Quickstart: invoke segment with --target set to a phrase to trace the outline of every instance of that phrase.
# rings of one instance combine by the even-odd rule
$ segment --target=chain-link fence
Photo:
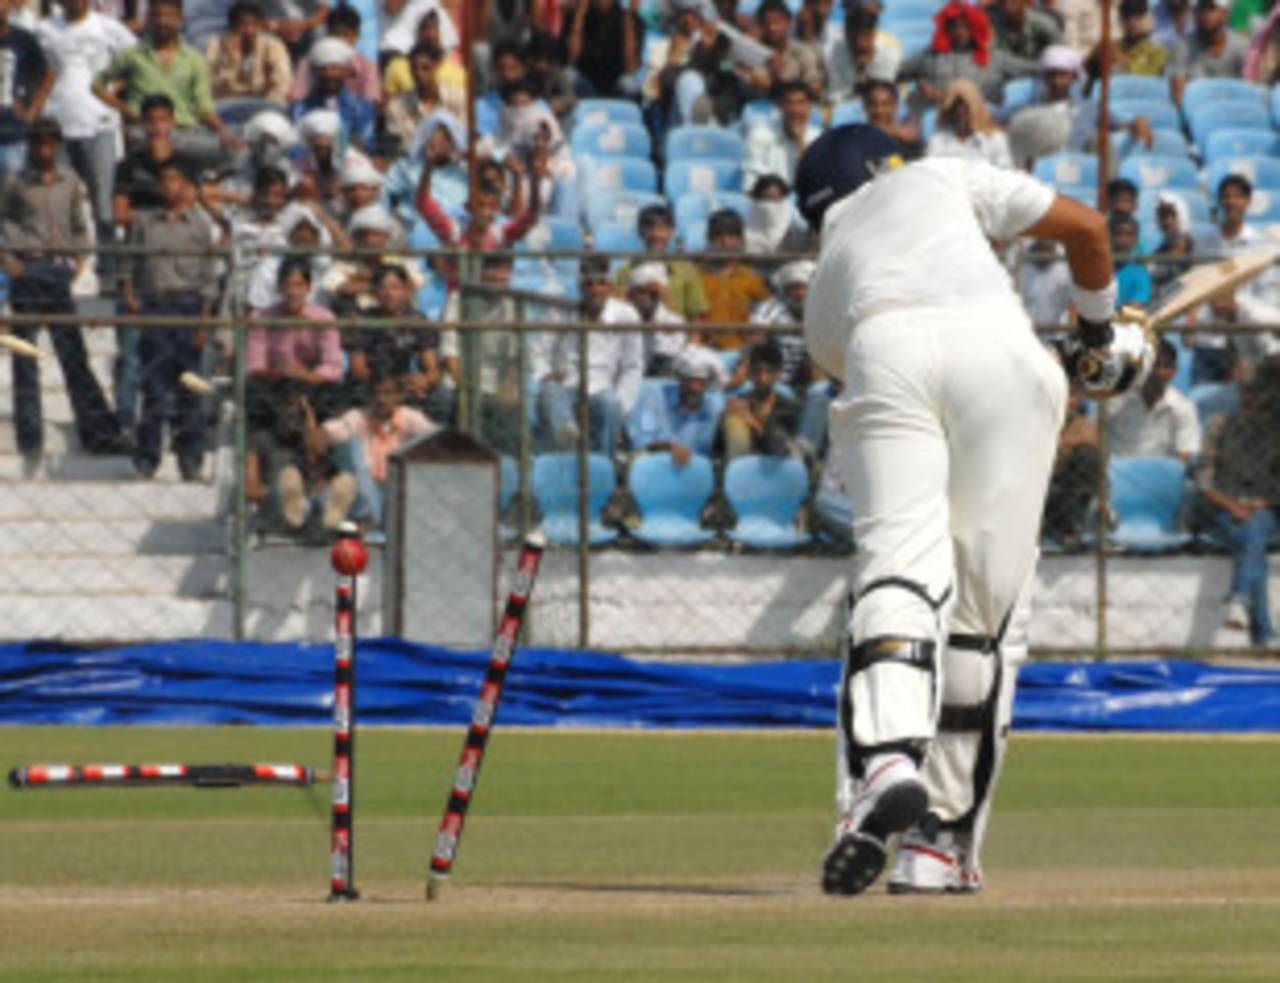
[[[747,317],[683,323],[671,311],[678,264],[643,256],[606,262],[574,252],[464,254],[421,250],[243,254],[208,253],[271,283],[272,304],[256,309],[202,287],[155,296],[54,300],[12,278],[10,331],[58,358],[3,360],[11,408],[0,429],[9,569],[5,638],[327,638],[332,590],[324,547],[339,521],[358,520],[377,550],[360,600],[365,634],[398,629],[392,612],[429,607],[435,640],[476,641],[475,608],[495,605],[509,563],[477,564],[468,551],[512,550],[522,534],[539,528],[552,544],[528,630],[532,642],[657,654],[755,655],[829,652],[853,549],[849,506],[825,432],[826,409],[840,388],[807,363],[798,333],[804,277],[779,274],[780,258],[707,256],[691,275],[721,275]],[[1267,550],[1273,543],[1280,465],[1273,334],[1280,316],[1243,291],[1238,302],[1223,298],[1165,335],[1156,371],[1140,391],[1106,405],[1073,402],[1061,436],[1045,513],[1032,642],[1040,652],[1269,651]],[[472,435],[492,456],[447,448],[429,459],[445,469],[432,487],[451,504],[443,516],[430,497],[397,497],[387,478],[405,448],[429,441],[442,424]],[[1047,309],[1038,256],[1013,269],[1034,316],[1052,333],[1066,312]],[[490,461],[494,505],[464,465]],[[414,556],[407,528],[432,529],[426,554]]]

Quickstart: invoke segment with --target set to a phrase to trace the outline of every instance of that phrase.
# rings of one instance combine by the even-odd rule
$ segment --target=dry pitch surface
[[[1280,979],[1280,767],[1280,742],[1219,739],[1024,738],[1016,744],[991,837],[987,892],[971,898],[824,898],[816,888],[816,863],[828,833],[829,740],[823,735],[501,733],[494,741],[453,880],[433,905],[422,901],[423,871],[460,736],[454,732],[368,731],[362,732],[357,877],[365,897],[351,906],[324,904],[326,835],[323,798],[289,790],[6,792],[0,799],[0,980],[83,980],[1273,980]],[[7,764],[40,759],[324,760],[328,740],[321,731],[0,729]]]

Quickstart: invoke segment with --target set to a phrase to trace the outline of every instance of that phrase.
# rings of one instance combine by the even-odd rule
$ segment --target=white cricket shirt
[[[1020,234],[1042,217],[1055,199],[1054,189],[1026,174],[963,159],[925,159],[896,168],[870,181],[857,192],[830,207],[824,223],[820,254],[805,308],[805,338],[811,354],[820,367],[836,378],[843,378],[845,353],[857,322],[880,312],[916,307],[962,307],[967,301],[1002,297],[1018,300],[1010,277],[988,244],[988,238],[1008,239]]]

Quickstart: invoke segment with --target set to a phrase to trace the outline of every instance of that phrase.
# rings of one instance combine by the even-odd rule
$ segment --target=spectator
[[[782,352],[774,339],[770,338],[750,348],[749,356],[749,389],[746,394],[730,397],[724,411],[722,429],[726,456],[731,459],[752,454],[787,456],[793,452],[796,434],[801,415],[800,406],[795,400],[777,389],[785,363]]]
[[[935,16],[936,32],[929,48],[904,62],[899,71],[899,80],[914,81],[924,102],[937,105],[950,83],[961,77],[976,84],[989,104],[1002,101],[1004,81],[1019,75],[1033,74],[1036,70],[1036,62],[993,47],[992,27],[983,8],[951,0]]]
[[[330,453],[338,472],[331,480],[321,525],[333,530],[350,515],[366,530],[365,542],[386,542],[382,528],[386,510],[386,482],[390,458],[401,446],[416,437],[428,434],[437,429],[434,423],[419,410],[405,404],[401,381],[393,375],[380,375],[371,379],[362,404],[320,424],[308,400],[302,403],[309,451],[314,454]]]
[[[360,156],[351,156],[343,166],[340,177],[341,197],[341,206],[339,210],[339,217],[348,220],[362,208],[380,203],[384,184],[384,178],[367,158]]]
[[[603,332],[590,335],[588,363],[585,367],[588,397],[589,445],[593,453],[614,454],[623,421],[633,407],[643,375],[644,363],[642,338],[638,332]],[[556,332],[546,357],[548,367],[538,389],[538,414],[545,440],[561,450],[573,450],[577,445],[579,433],[575,409],[580,373],[585,370],[579,361],[578,339],[573,332]],[[628,303],[612,296],[606,260],[592,257],[582,260],[580,280],[582,299],[580,306],[582,320],[603,324],[635,323],[640,320],[638,312]]]
[[[723,67],[730,55],[729,39],[718,30],[713,7],[708,0],[673,0],[671,7],[675,21],[669,37],[655,42],[649,49],[645,61],[645,73],[641,89],[644,99],[660,107],[669,126],[707,123],[715,119],[723,123],[738,118],[743,98],[738,77]]]
[[[1192,383],[1232,381],[1238,361],[1248,364],[1280,354],[1280,343],[1275,332],[1242,332],[1233,338],[1220,332],[1234,325],[1272,324],[1280,322],[1280,309],[1269,296],[1250,291],[1247,286],[1225,292],[1211,299],[1204,309],[1195,315],[1193,321],[1225,326],[1214,333],[1199,331],[1190,336],[1189,341],[1193,345]]]
[[[1189,398],[1171,384],[1177,372],[1178,352],[1174,345],[1162,338],[1158,344],[1154,366],[1140,386],[1104,404],[1108,414],[1110,449],[1115,456],[1175,456],[1188,463],[1199,450],[1201,443],[1200,424],[1196,408]]]
[[[209,69],[200,53],[182,39],[183,17],[181,0],[150,0],[147,35],[136,46],[119,51],[95,80],[93,90],[100,100],[119,112],[127,124],[140,124],[144,102],[150,95],[164,95],[171,101],[176,129],[171,136],[174,144],[205,167],[220,166],[225,160],[227,151],[242,149],[243,145],[220,118],[214,107]]]
[[[1243,75],[1248,80],[1270,86],[1280,79],[1280,8],[1273,6],[1263,25],[1254,35],[1246,58]]]
[[[255,114],[245,126],[244,136],[249,152],[241,156],[235,168],[224,173],[216,185],[207,185],[204,189],[206,201],[244,205],[249,203],[257,173],[264,167],[272,167],[285,175],[288,185],[292,186],[297,180],[297,175],[289,154],[300,142],[298,131],[283,112],[267,108]]]
[[[512,42],[494,43],[490,59],[490,87],[478,98],[476,106],[476,133],[486,136],[496,135],[501,127],[504,95],[509,86],[526,81],[527,69],[520,46]]]
[[[914,157],[920,154],[922,141],[919,127],[913,121],[900,119],[898,86],[892,82],[873,78],[862,87],[862,100],[867,123],[880,129],[890,135],[901,145],[908,156]]]
[[[385,198],[400,221],[411,227],[418,219],[416,199],[425,159],[432,160],[431,195],[448,211],[455,212],[464,208],[467,200],[469,183],[465,164],[466,134],[459,119],[447,110],[441,109],[425,117],[420,121],[410,142],[407,153],[396,160],[386,174],[384,185]],[[478,184],[486,180],[478,174]]]
[[[644,333],[644,361],[647,375],[658,376],[670,374],[677,358],[688,342],[683,330],[673,330],[671,326],[684,325],[684,320],[662,302],[669,285],[666,268],[662,263],[649,261],[632,266],[628,274],[627,301],[634,307],[643,323],[669,326]]]
[[[1121,0],[1119,7],[1121,35],[1118,45],[1113,45],[1111,53],[1111,73],[1163,78],[1169,65],[1169,51],[1161,44],[1152,38],[1154,23],[1149,12],[1148,0]],[[1097,79],[1101,71],[1101,46],[1095,47],[1088,60],[1090,76]]]
[[[1183,41],[1188,40],[1195,34],[1196,26],[1192,0],[1158,0],[1154,17],[1155,23],[1154,40],[1171,52]]]
[[[300,410],[300,397],[327,412],[336,405],[336,385],[343,374],[343,356],[339,333],[335,327],[319,325],[286,328],[250,327],[246,348],[247,385],[246,404],[250,446],[245,465],[246,492],[250,500],[266,505],[271,489],[275,492],[275,505],[285,528],[292,532],[302,531],[310,513],[308,489],[316,487],[322,475],[306,451],[305,426]],[[311,262],[304,256],[289,256],[280,263],[277,280],[280,302],[258,312],[264,318],[286,318],[333,322],[332,312],[312,301]]]
[[[702,319],[708,310],[708,303],[699,272],[693,264],[685,260],[666,258],[676,231],[670,206],[663,204],[652,204],[641,209],[637,218],[637,232],[644,242],[647,257],[640,262],[658,261],[666,268],[668,285],[662,302],[688,323]],[[628,261],[619,270],[615,281],[621,290],[628,288],[628,277],[636,262]]]
[[[380,266],[393,265],[402,269],[409,278],[414,294],[425,283],[425,276],[414,258],[395,255],[395,251],[403,247],[403,232],[393,217],[380,205],[367,205],[352,215],[349,221],[349,233],[352,245],[359,251],[356,255],[332,263],[322,282],[322,286],[332,309],[341,316],[364,316],[378,304],[374,288],[374,276]]]
[[[1219,247],[1223,253],[1230,254],[1247,251],[1264,244],[1265,238],[1258,229],[1245,220],[1252,200],[1253,187],[1249,179],[1240,174],[1232,173],[1223,178],[1216,189],[1218,212]]]
[[[294,102],[291,108],[292,119],[299,120],[316,109],[328,109],[336,112],[341,122],[343,136],[366,146],[373,137],[375,120],[375,104],[347,86],[347,81],[356,52],[349,44],[334,37],[327,37],[316,43],[307,57],[314,74],[306,96]]]
[[[500,454],[515,456],[518,452],[521,424],[521,394],[519,370],[521,335],[514,331],[487,331],[469,335],[473,346],[470,351],[475,374],[472,398],[477,399],[480,436]],[[515,323],[519,320],[516,302],[509,296],[486,292],[463,299],[465,288],[449,292],[442,321],[456,324],[465,315],[474,320],[496,324]],[[440,351],[445,383],[456,392],[462,381],[462,340],[459,330],[447,330],[442,333]],[[514,261],[508,254],[492,253],[481,257],[480,283],[496,292],[510,287]]]
[[[56,81],[45,107],[47,113],[61,124],[66,158],[90,191],[98,242],[111,242],[113,230],[112,194],[117,141],[115,112],[92,93],[93,78],[107,66],[115,55],[137,43],[133,34],[118,21],[91,10],[89,0],[64,0],[64,14],[51,16],[41,23],[37,33],[42,47],[56,75]],[[5,168],[0,164],[0,183]]]
[[[313,109],[298,119],[298,132],[303,144],[303,153],[297,161],[299,180],[294,192],[297,199],[305,201],[319,201],[329,208],[339,199],[341,166],[346,152],[341,120],[337,112],[327,109]]]
[[[414,85],[412,90],[390,96],[386,111],[386,128],[400,136],[406,147],[412,145],[419,123],[442,107],[436,75],[444,54],[438,47],[420,42],[411,51],[408,58]]]
[[[436,0],[384,0],[381,22],[380,57],[384,62],[389,58],[388,69],[397,57],[407,54],[416,43],[429,39],[454,58],[461,39],[456,25],[446,7]],[[483,62],[489,59],[483,38],[491,42],[498,39],[481,24],[473,35],[476,61]],[[434,24],[431,37],[426,35],[424,27],[429,17],[434,16]],[[456,4],[449,4],[456,11],[460,9]]]
[[[545,102],[558,120],[567,120],[577,101],[571,76],[566,66],[566,55],[563,44],[556,38],[541,32],[535,32],[529,39],[524,52],[527,65],[527,78],[531,85],[535,98]]]
[[[226,33],[210,38],[206,46],[205,59],[210,69],[212,92],[214,99],[256,98],[278,103],[283,107],[289,100],[290,87],[293,81],[292,65],[287,48],[279,39],[264,31],[265,19],[261,6],[254,0],[235,0],[228,12],[228,29]]]
[[[211,313],[219,292],[209,249],[213,240],[213,226],[194,203],[194,183],[179,161],[171,159],[161,164],[157,173],[163,208],[138,215],[131,228],[130,243],[138,248],[121,286],[125,312],[177,318],[187,326],[144,329],[139,344],[142,392],[142,418],[138,428],[135,467],[141,477],[150,478],[160,464],[164,423],[171,402],[177,415],[171,417],[173,443],[183,481],[199,480],[207,438],[203,404],[199,397],[178,382],[182,372],[199,372],[206,335],[199,322]]]
[[[344,343],[349,359],[349,377],[356,382],[367,386],[378,376],[393,375],[400,379],[405,402],[422,410],[439,423],[447,422],[452,415],[452,395],[447,386],[441,386],[442,372],[439,356],[440,337],[416,308],[414,298],[417,287],[405,265],[385,263],[374,268],[371,279],[376,304],[361,316],[393,322],[396,326],[371,329],[356,329],[346,332]]]
[[[1230,0],[1195,0],[1195,32],[1173,49],[1171,89],[1175,102],[1181,103],[1187,80],[1199,78],[1242,78],[1249,49],[1249,40],[1246,35],[1229,29],[1227,23]]]
[[[1131,216],[1123,213],[1112,212],[1109,218],[1111,238],[1111,248],[1116,268],[1115,274],[1118,291],[1116,303],[1118,308],[1128,304],[1143,306],[1149,304],[1152,298],[1152,281],[1145,265],[1137,260],[1139,232],[1138,222]]]
[[[751,126],[746,139],[746,158],[744,162],[744,179],[747,187],[751,187],[758,178],[771,174],[781,176],[788,184],[793,181],[797,160],[809,143],[822,133],[822,127],[813,122],[814,100],[808,87],[798,78],[778,84],[773,94],[773,100],[779,111],[779,118],[760,121]]]
[[[744,227],[745,251],[755,254],[780,252],[785,253],[807,251],[813,246],[812,238],[790,199],[788,183],[776,174],[764,174],[755,180],[749,191],[751,201]]]
[[[93,243],[87,222],[87,190],[75,173],[57,163],[62,141],[59,123],[48,118],[38,120],[27,129],[28,154],[25,167],[10,178],[4,187],[0,218],[3,270],[8,274],[13,312],[20,315],[68,315],[76,313],[69,289],[75,275],[91,260],[85,249]],[[72,325],[49,325],[49,330],[72,404],[77,432],[82,448],[90,454],[126,454],[132,449],[122,436],[88,360],[80,327]],[[18,449],[32,470],[44,451],[38,362],[31,358],[12,358],[13,419]],[[40,325],[15,325],[10,329],[17,338],[34,342]],[[59,254],[63,248],[81,251]]]
[[[316,302],[322,290],[322,284],[332,262],[330,254],[334,247],[348,248],[350,243],[340,225],[321,210],[300,202],[289,203],[279,214],[277,221],[284,234],[286,246],[298,250],[298,254],[307,258],[309,266],[310,299]],[[282,301],[278,291],[279,271],[284,257],[280,253],[261,256],[250,272],[247,290],[248,305],[252,309],[264,309]]]
[[[249,208],[237,208],[225,220],[216,209],[213,216],[220,220],[228,232],[233,251],[231,275],[227,286],[232,309],[238,313],[260,305],[265,298],[249,298],[249,287],[254,270],[275,250],[282,250],[287,240],[281,214],[288,200],[288,179],[283,171],[276,167],[264,166],[255,175],[252,199]]]
[[[1024,260],[1018,270],[1018,285],[1019,293],[1032,323],[1037,326],[1067,326],[1071,302],[1071,282],[1069,270],[1058,244],[1042,240],[1030,240],[1024,244]]]
[[[869,6],[858,4],[847,7],[841,43],[831,46],[826,62],[826,97],[829,102],[835,103],[858,97],[864,86],[872,80],[893,81],[899,70],[900,51],[897,47],[884,43],[884,32],[878,31],[878,13]]]
[[[1268,600],[1267,550],[1276,526],[1274,506],[1280,501],[1280,416],[1276,413],[1280,399],[1280,364],[1271,359],[1261,364],[1243,387],[1241,408],[1213,420],[1207,428],[1199,472],[1202,499],[1212,511],[1213,528],[1230,546],[1233,564],[1232,581],[1225,609],[1224,626],[1235,629],[1247,629],[1253,645],[1269,645],[1274,639]]]
[[[1153,290],[1159,290],[1181,275],[1190,266],[1190,259],[1196,250],[1191,230],[1190,212],[1186,203],[1180,196],[1162,190],[1157,196],[1156,216],[1161,238],[1154,251],[1156,255],[1168,258],[1165,262],[1153,263],[1149,268],[1153,283]]]
[[[23,167],[27,156],[26,129],[40,117],[55,81],[55,76],[34,33],[10,22],[11,0],[0,0],[0,182]]]
[[[990,16],[994,37],[995,48],[1031,62],[1037,62],[1045,47],[1061,42],[1062,28],[1059,22],[1047,12],[1036,8],[1034,0],[1001,0],[990,8]]]
[[[817,57],[811,47],[792,37],[792,12],[784,0],[762,0],[757,9],[756,14],[760,42],[770,51],[770,58],[763,66],[741,69],[748,85],[748,98],[763,98],[784,82],[799,81],[807,88],[812,100],[816,102],[822,98],[824,90],[824,69],[821,59]]]
[[[353,6],[342,3],[328,12],[325,19],[326,38],[340,41],[350,49],[350,56],[343,64],[342,83],[351,94],[376,107],[382,103],[382,87],[377,65],[356,49],[361,33],[361,16]],[[316,89],[313,74],[318,66],[313,58],[309,56],[299,60],[297,72],[288,89],[288,102],[304,101]],[[313,53],[321,40],[311,47]]]
[[[574,79],[579,95],[601,97],[631,97],[637,94],[635,75],[640,66],[640,58],[644,45],[644,26],[637,13],[639,5],[635,0],[577,0],[572,17],[568,40],[567,60],[574,72]]]
[[[299,61],[311,43],[314,32],[326,23],[331,7],[325,0],[264,0],[264,11],[268,18],[265,25],[266,30],[283,41],[289,48],[291,56],[295,62]]]
[[[467,72],[458,57],[456,32],[446,14],[433,7],[423,14],[416,27],[415,42],[402,53],[393,55],[387,65],[383,77],[383,98],[390,100],[399,95],[413,92],[419,87],[411,62],[413,49],[426,45],[428,49],[441,52],[441,57],[435,67],[434,80],[440,104],[460,119],[466,117],[467,91]],[[452,40],[447,39],[442,29],[442,16],[452,32]],[[384,35],[384,43],[389,35]]]
[[[942,101],[935,132],[929,139],[926,151],[927,156],[957,157],[982,160],[995,166],[1009,168],[1013,166],[1008,141],[1004,133],[994,120],[978,88],[967,79],[957,79],[948,87]]]
[[[134,212],[163,208],[158,173],[161,165],[171,160],[179,161],[188,173],[194,173],[196,161],[178,147],[174,140],[175,119],[173,103],[167,95],[157,94],[148,97],[141,106],[142,140],[135,145],[116,168],[114,184],[114,210],[117,220],[126,225],[131,224]]]
[[[1081,544],[1090,505],[1097,493],[1102,465],[1097,426],[1085,409],[1078,391],[1070,391],[1064,425],[1060,432],[1057,450],[1042,518],[1042,535],[1054,540],[1065,549],[1077,549]]]
[[[684,467],[695,454],[710,457],[720,429],[725,397],[717,385],[720,374],[719,356],[709,350],[698,346],[689,346],[682,350],[672,365],[677,379],[677,386],[652,386],[642,389],[627,420],[627,432],[632,448],[649,452],[669,452],[676,467]]]
[[[1109,212],[1113,215],[1119,214],[1127,217],[1136,218],[1138,205],[1139,193],[1138,189],[1134,182],[1125,177],[1116,177],[1107,182],[1106,189],[1106,199]]]
[[[508,166],[518,182],[519,201],[529,201],[531,214],[548,214],[575,221],[578,217],[578,171],[572,154],[559,123],[551,111],[536,104],[526,107],[518,116],[510,140]]]
[[[770,297],[771,293],[761,277],[747,264],[735,258],[708,260],[701,274],[702,285],[707,301],[706,320],[713,323],[740,324],[748,323],[751,310],[757,303]],[[712,213],[708,220],[708,252],[731,257],[742,252],[745,244],[743,220],[734,210],[724,209]],[[756,339],[739,331],[720,331],[703,335],[696,332],[691,335],[692,340],[718,350],[735,350]]]

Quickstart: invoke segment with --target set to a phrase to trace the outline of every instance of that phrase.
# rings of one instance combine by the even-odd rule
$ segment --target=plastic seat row
[[[792,548],[808,543],[808,533],[798,528],[795,517],[809,494],[809,475],[803,463],[793,458],[750,456],[730,460],[723,474],[723,492],[737,515],[736,525],[724,531],[730,540],[745,546],[763,549]],[[628,532],[635,540],[655,546],[696,546],[713,540],[717,532],[701,527],[701,514],[716,487],[712,461],[697,454],[683,467],[676,467],[670,453],[638,455],[629,466],[628,484],[641,513],[641,524]],[[540,528],[550,541],[561,545],[578,545],[580,528],[579,466],[576,454],[552,453],[535,456],[531,473],[531,491],[542,517]],[[587,459],[588,545],[604,545],[617,539],[619,532],[602,524],[602,512],[616,489],[615,465],[607,456],[592,454]],[[513,461],[504,461],[502,499],[505,510],[515,495],[516,474]]]

